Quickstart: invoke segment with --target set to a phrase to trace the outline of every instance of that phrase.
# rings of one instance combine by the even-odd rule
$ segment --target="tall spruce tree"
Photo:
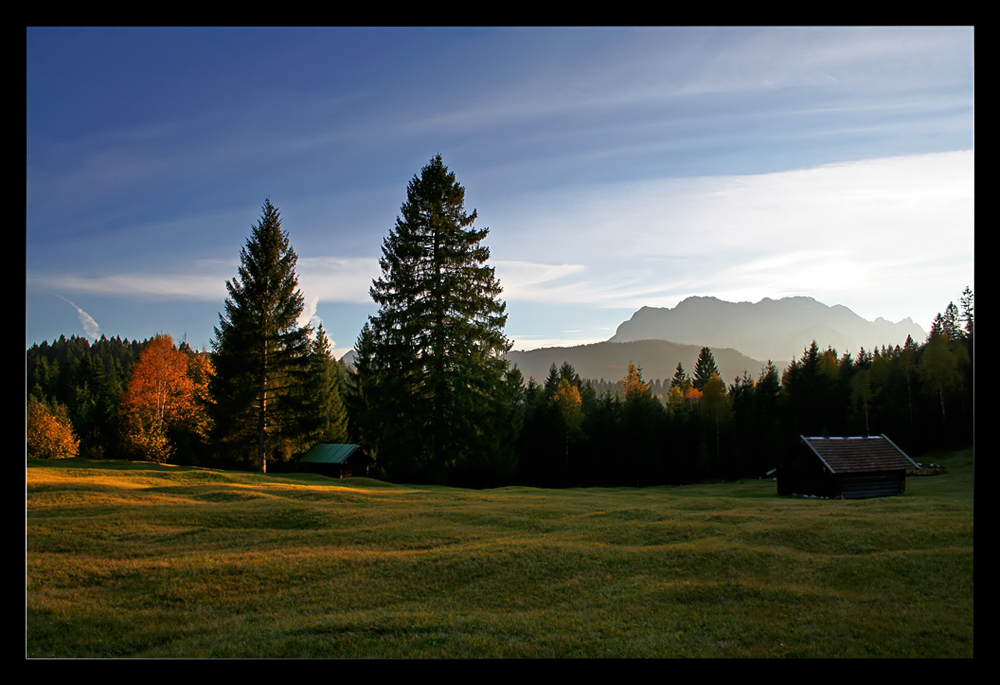
[[[699,354],[691,384],[700,391],[704,391],[705,387],[711,379],[713,374],[720,374],[711,350],[707,347],[703,347]]]
[[[243,461],[255,455],[257,469],[265,473],[268,455],[280,454],[287,458],[291,452],[302,448],[307,429],[302,426],[304,381],[309,367],[309,330],[298,326],[304,303],[295,272],[297,257],[281,224],[279,211],[266,199],[261,218],[241,252],[238,276],[226,284],[229,294],[212,342],[216,372],[211,385],[216,445],[231,456]]]
[[[502,357],[512,346],[503,331],[507,319],[500,285],[488,263],[489,249],[481,244],[489,230],[472,227],[477,215],[464,212],[464,190],[438,155],[411,180],[395,228],[384,241],[380,276],[369,291],[380,310],[366,325],[357,344],[362,438],[373,450],[376,460],[392,478],[445,481],[457,470],[476,469],[473,462],[499,449],[498,436],[503,433],[498,405],[508,364]]]

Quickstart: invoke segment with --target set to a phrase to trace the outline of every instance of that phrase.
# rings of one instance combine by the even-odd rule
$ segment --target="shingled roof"
[[[920,468],[915,462],[883,434],[876,437],[826,438],[800,436],[803,441],[829,469],[831,473],[852,473],[878,471],[904,470],[908,468]]]

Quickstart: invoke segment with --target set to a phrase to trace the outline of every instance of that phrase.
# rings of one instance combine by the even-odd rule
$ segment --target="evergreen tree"
[[[820,351],[814,339],[810,346],[806,348],[800,360],[793,360],[781,379],[785,401],[785,417],[790,431],[797,435],[817,436],[830,434],[831,416],[831,392],[834,387],[829,375],[823,371]]]
[[[503,331],[507,318],[499,284],[488,262],[490,249],[481,244],[489,230],[472,227],[477,215],[464,212],[464,190],[438,155],[411,181],[395,227],[383,243],[382,276],[374,281],[370,293],[380,309],[367,323],[357,344],[357,364],[362,406],[362,438],[371,446],[377,462],[394,478],[444,481],[453,471],[502,447],[496,437],[503,433],[498,406],[506,395],[502,385],[508,364],[502,357],[511,347]]]
[[[949,340],[954,341],[960,340],[963,336],[963,332],[960,326],[960,316],[958,307],[952,302],[949,303],[942,318],[943,330],[947,333]]]
[[[257,468],[264,473],[268,454],[278,453],[287,458],[291,452],[303,447],[304,430],[301,421],[303,405],[303,375],[308,371],[309,357],[308,328],[300,328],[297,322],[302,312],[304,303],[295,272],[297,257],[281,224],[279,211],[266,199],[261,217],[242,251],[238,277],[226,283],[229,294],[212,342],[216,372],[211,384],[217,445],[240,460],[255,454]]]
[[[700,351],[691,385],[699,390],[703,391],[713,374],[720,374],[711,351],[708,347],[703,347]]]
[[[973,336],[974,326],[974,298],[973,293],[970,287],[967,285],[963,292],[960,300],[962,308],[961,319],[964,323],[964,335],[967,339],[971,340]]]
[[[348,422],[340,387],[340,365],[332,359],[330,342],[321,323],[318,328],[310,350],[309,401],[311,405],[311,415],[315,423],[316,439],[325,443],[344,443],[348,441]]]
[[[670,389],[679,388],[682,396],[691,386],[691,382],[683,368],[682,364],[679,362],[671,380]]]

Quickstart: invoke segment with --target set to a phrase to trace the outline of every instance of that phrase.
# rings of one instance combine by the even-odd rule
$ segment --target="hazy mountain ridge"
[[[902,345],[910,334],[919,344],[927,334],[908,317],[895,324],[881,317],[869,322],[842,305],[828,306],[810,297],[766,298],[757,303],[724,301],[714,297],[688,297],[673,308],[642,307],[618,327],[617,332],[608,341],[581,346],[541,348],[527,351],[511,351],[505,357],[520,368],[525,377],[544,383],[551,365],[569,362],[582,378],[615,382],[625,377],[630,361],[640,366],[646,380],[671,379],[679,362],[691,376],[702,346],[711,348],[722,378],[728,384],[745,371],[756,379],[767,360],[771,360],[780,373],[815,340],[822,350],[831,345],[841,355],[848,351],[855,357],[861,346],[870,351],[881,345]],[[345,362],[353,366],[354,354],[352,349],[345,357]]]
[[[671,379],[679,361],[690,376],[693,372],[702,346],[683,344],[662,340],[642,340],[625,342],[608,341],[582,346],[542,348],[526,351],[512,351],[505,356],[521,370],[526,379],[533,376],[538,383],[544,383],[552,363],[559,366],[568,361],[583,379],[618,381],[625,377],[630,361],[640,367],[644,380]],[[727,348],[711,348],[723,381],[730,383],[745,370],[756,379],[766,362],[752,359],[736,350]]]
[[[786,362],[796,357],[814,340],[823,349],[830,345],[840,353],[849,352],[855,356],[862,346],[867,350],[883,345],[903,345],[908,334],[921,343],[927,334],[908,317],[895,324],[879,316],[874,322],[864,319],[843,305],[828,306],[810,297],[792,297],[775,300],[765,298],[757,303],[743,302],[735,303],[723,301],[713,297],[688,297],[673,308],[643,307],[619,327],[610,342],[622,342],[656,339],[691,345],[736,349],[752,358]]]

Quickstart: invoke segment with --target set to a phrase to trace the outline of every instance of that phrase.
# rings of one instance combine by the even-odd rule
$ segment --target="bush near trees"
[[[56,459],[77,457],[79,450],[79,441],[75,436],[64,406],[60,405],[54,410],[35,398],[30,398],[27,404],[26,419],[26,449],[28,458],[43,459]]]

